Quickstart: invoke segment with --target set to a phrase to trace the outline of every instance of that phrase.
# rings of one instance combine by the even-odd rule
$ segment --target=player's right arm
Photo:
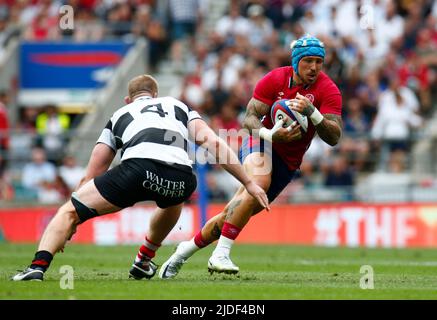
[[[302,138],[301,137],[300,125],[294,124],[290,129],[286,128],[282,128],[282,125],[278,122],[277,126],[269,130],[264,127],[261,121],[261,118],[269,113],[271,107],[270,106],[255,98],[251,98],[248,104],[246,110],[246,114],[243,123],[244,128],[248,129],[251,134],[253,134],[257,131],[262,138],[276,142],[288,142]]]
[[[270,210],[267,196],[264,190],[250,179],[244,170],[243,166],[241,165],[237,156],[221,138],[217,136],[213,130],[201,119],[194,119],[188,123],[188,127],[190,135],[197,145],[204,147],[211,154],[215,156],[217,162],[227,171],[240,181],[244,186],[250,195],[251,194],[258,201],[263,208]]]
[[[116,154],[116,153],[112,148],[107,145],[103,143],[98,143],[94,148],[92,152],[91,156],[86,169],[85,176],[81,180],[77,188],[78,189],[84,184],[90,180],[102,174],[108,170]]]
[[[251,135],[254,129],[259,129],[263,127],[261,120],[261,118],[269,112],[270,106],[252,97],[248,104],[246,109],[246,113],[245,117],[243,121],[243,126],[250,131]]]
[[[91,154],[84,177],[81,180],[79,184],[76,189],[78,189],[87,182],[102,174],[108,170],[117,152],[117,146],[115,137],[112,131],[112,117],[103,130]]]

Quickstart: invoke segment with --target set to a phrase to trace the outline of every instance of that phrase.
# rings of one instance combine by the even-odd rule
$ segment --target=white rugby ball
[[[288,99],[282,99],[277,101],[272,105],[271,112],[271,119],[274,124],[280,120],[284,121],[283,127],[287,127],[295,121],[300,125],[303,132],[307,132],[308,126],[308,118],[300,113],[289,108],[287,104]]]

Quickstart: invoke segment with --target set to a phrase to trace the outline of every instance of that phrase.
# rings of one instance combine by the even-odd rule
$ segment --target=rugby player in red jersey
[[[276,68],[260,79],[255,88],[253,96],[248,104],[243,125],[252,134],[244,140],[240,153],[240,158],[248,175],[267,192],[270,203],[274,200],[293,178],[301,163],[302,159],[316,132],[322,140],[332,146],[338,144],[342,131],[342,98],[339,89],[327,75],[321,71],[325,55],[324,45],[319,39],[309,36],[304,36],[291,44],[291,54],[292,66]],[[191,241],[180,242],[174,254],[162,265],[159,274],[162,279],[171,278],[177,275],[184,262],[198,250],[217,240],[217,246],[208,262],[208,268],[210,272],[238,273],[239,269],[230,259],[230,251],[234,241],[251,217],[263,209],[248,192],[240,188],[222,212],[210,219]],[[299,125],[295,123],[287,128],[274,126],[270,117],[271,106],[278,99],[289,99],[288,103],[290,108],[308,117],[309,126],[306,133],[302,134]]]

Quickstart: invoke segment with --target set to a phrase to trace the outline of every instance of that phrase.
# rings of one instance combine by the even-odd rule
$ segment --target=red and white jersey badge
[[[309,99],[311,102],[312,103],[314,103],[314,95],[312,94],[306,94],[305,97]]]

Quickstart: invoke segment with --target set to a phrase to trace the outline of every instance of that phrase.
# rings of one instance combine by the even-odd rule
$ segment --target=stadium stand
[[[82,168],[106,118],[121,104],[127,79],[140,72],[151,72],[161,84],[161,95],[173,95],[198,110],[214,129],[239,129],[244,110],[257,80],[272,68],[290,64],[289,43],[308,32],[325,41],[327,49],[324,71],[336,82],[343,94],[344,108],[344,135],[338,147],[329,148],[318,140],[313,141],[304,161],[299,178],[286,189],[277,202],[357,201],[437,201],[436,109],[437,61],[437,2],[430,0],[409,1],[343,0],[178,0],[133,0],[107,1],[89,0],[69,1],[24,0],[20,1],[3,1],[0,6],[0,88],[3,93],[1,101],[9,118],[9,126],[0,126],[0,138],[9,137],[9,147],[2,146],[0,156],[0,203],[35,201],[35,193],[28,192],[20,181],[25,163],[29,162],[32,148],[38,145],[38,120],[43,114],[43,106],[21,99],[16,77],[19,69],[18,50],[22,41],[82,43],[115,40],[133,44],[102,89],[96,91],[79,110],[66,102],[55,104],[56,109],[70,115],[71,124],[66,132],[63,152],[51,160],[59,170],[64,154],[74,155]],[[237,186],[232,177],[210,165],[208,180],[211,187],[210,201],[226,201]],[[62,5],[71,5],[74,11],[75,26],[73,30],[63,30],[57,27],[61,16],[59,12]],[[59,194],[64,194],[65,184],[57,183]]]

